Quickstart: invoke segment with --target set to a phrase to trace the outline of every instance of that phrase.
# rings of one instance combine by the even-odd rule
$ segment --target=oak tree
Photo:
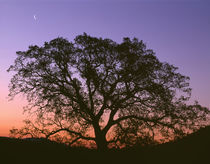
[[[143,41],[136,39],[124,38],[122,43],[117,43],[109,39],[104,39],[90,36],[85,33],[77,36],[72,43],[66,39],[60,37],[45,43],[41,46],[34,45],[29,47],[27,51],[18,51],[16,60],[7,71],[14,71],[15,73],[11,79],[9,96],[13,97],[18,94],[24,94],[29,102],[26,110],[34,113],[37,119],[33,125],[31,121],[26,122],[28,126],[20,131],[22,135],[42,133],[48,138],[61,132],[67,132],[71,144],[82,140],[93,141],[99,150],[106,150],[108,146],[133,145],[140,142],[149,141],[158,137],[165,139],[185,134],[200,127],[202,122],[206,119],[209,112],[207,108],[203,107],[196,102],[194,105],[186,105],[190,97],[191,90],[189,86],[189,77],[183,75],[177,72],[178,68],[166,62],[160,62],[155,55],[154,51],[147,48]],[[14,134],[17,130],[13,129]]]

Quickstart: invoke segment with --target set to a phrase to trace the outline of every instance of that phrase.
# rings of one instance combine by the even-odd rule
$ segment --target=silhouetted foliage
[[[98,149],[104,150],[109,146],[116,146],[116,147],[136,145],[138,143],[153,143],[156,136],[165,140],[180,136],[195,130],[203,126],[209,112],[207,108],[200,106],[196,101],[194,105],[185,104],[190,97],[189,78],[177,72],[177,68],[165,62],[164,63],[159,61],[152,50],[146,48],[145,44],[137,39],[124,38],[122,43],[119,44],[109,39],[105,39],[92,37],[85,33],[76,37],[73,43],[63,38],[57,38],[49,42],[45,42],[43,46],[29,46],[28,51],[18,51],[15,63],[7,70],[16,72],[11,80],[9,96],[13,97],[20,93],[26,95],[29,104],[25,110],[35,114],[36,118],[35,123],[28,121],[23,129],[10,131],[15,135],[19,134],[22,136],[34,133],[43,135],[48,138],[61,132],[66,132],[69,136],[69,144],[75,143],[86,140],[95,142]]]

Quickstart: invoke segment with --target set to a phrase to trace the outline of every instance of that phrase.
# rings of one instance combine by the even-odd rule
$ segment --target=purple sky
[[[7,135],[10,128],[14,126],[19,125],[23,118],[22,113],[22,107],[25,102],[23,98],[18,98],[11,102],[6,99],[8,92],[8,85],[12,74],[5,71],[13,62],[16,56],[15,52],[19,50],[26,50],[29,45],[33,44],[42,45],[44,41],[49,41],[59,36],[65,37],[71,41],[78,35],[84,32],[97,37],[109,38],[120,43],[123,37],[136,37],[145,42],[149,48],[153,49],[158,57],[162,61],[166,61],[179,67],[179,72],[190,77],[190,83],[193,90],[191,101],[197,100],[206,107],[210,107],[210,13],[210,1],[206,0],[111,0],[33,0],[13,0],[0,0],[0,135]],[[36,14],[37,20],[33,19]]]

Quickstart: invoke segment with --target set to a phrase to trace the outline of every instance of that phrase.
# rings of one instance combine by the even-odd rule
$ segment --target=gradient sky
[[[49,41],[59,36],[66,38],[71,41],[78,35],[84,32],[90,35],[98,37],[109,38],[120,43],[123,37],[136,37],[145,42],[147,46],[155,51],[158,58],[162,61],[166,61],[174,65],[179,67],[179,72],[190,77],[190,82],[192,90],[192,97],[191,102],[197,99],[202,106],[210,107],[210,13],[210,1],[206,0],[33,0],[20,0],[16,1],[8,0],[0,0],[0,136],[7,136],[12,127],[20,127],[22,120],[27,116],[24,116],[22,107],[26,103],[21,95],[12,101],[8,101],[7,97],[8,93],[8,85],[12,74],[5,72],[12,63],[16,57],[16,51],[26,51],[29,45],[42,45],[44,41]],[[36,14],[37,20],[33,19]]]

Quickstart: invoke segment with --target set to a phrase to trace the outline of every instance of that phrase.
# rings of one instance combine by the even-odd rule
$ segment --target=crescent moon
[[[34,17],[33,15],[35,22],[37,19],[36,15],[35,14]]]

